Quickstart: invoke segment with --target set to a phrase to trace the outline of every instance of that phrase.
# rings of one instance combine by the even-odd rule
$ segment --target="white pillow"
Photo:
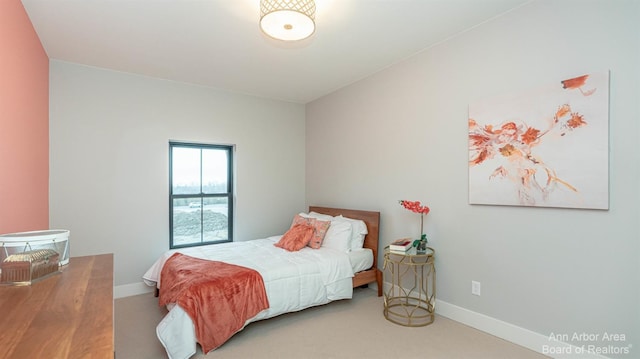
[[[369,233],[368,232],[366,224],[364,221],[360,220],[353,219],[340,215],[334,218],[338,220],[346,221],[350,223],[352,227],[352,231],[350,243],[350,249],[352,250],[364,248],[363,247],[365,235]]]
[[[312,211],[307,214],[302,214],[300,215],[306,216],[317,219],[327,221],[331,221],[335,219],[335,217],[328,215],[319,213]]]
[[[300,213],[301,217],[314,218],[326,221],[331,221],[331,224],[325,236],[325,241],[331,230],[331,227],[335,227],[339,223],[348,223],[351,228],[349,241],[347,251],[359,249],[363,248],[365,236],[368,232],[366,224],[364,221],[350,218],[339,215],[334,217],[312,211],[308,213]],[[343,225],[338,228],[342,235],[342,231],[346,230]],[[342,248],[342,242],[338,247]],[[329,246],[335,246],[333,243]]]
[[[351,248],[351,243],[352,227],[350,223],[346,221],[332,221],[330,226],[325,235],[324,239],[322,243],[322,247],[326,247],[338,250],[344,252],[349,252]]]

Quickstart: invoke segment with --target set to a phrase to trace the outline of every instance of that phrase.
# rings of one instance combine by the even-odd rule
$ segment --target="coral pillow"
[[[274,243],[275,246],[282,248],[288,251],[298,251],[305,247],[311,240],[314,233],[314,227],[305,223],[300,223],[292,226],[281,238],[278,242]]]
[[[314,233],[312,238],[308,245],[310,247],[314,249],[319,249],[323,242],[324,238],[331,223],[330,221],[325,221],[319,220],[315,218],[304,217],[299,214],[297,214],[294,218],[292,225],[292,227],[297,224],[306,224],[312,226],[314,229]]]

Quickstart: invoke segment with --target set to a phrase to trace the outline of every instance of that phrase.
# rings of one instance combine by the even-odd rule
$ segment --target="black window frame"
[[[234,156],[235,146],[222,144],[209,144],[189,142],[169,141],[169,248],[173,249],[191,247],[222,243],[233,242],[234,204]],[[173,194],[173,149],[177,147],[186,148],[195,148],[201,151],[206,149],[223,150],[227,152],[227,191],[223,193],[204,193],[202,187],[202,154],[200,157],[200,193],[178,194]],[[204,210],[200,210],[200,242],[196,242],[185,244],[174,244],[174,232],[173,221],[174,217],[173,208],[174,199],[185,198],[193,198],[196,197],[200,198],[202,208],[202,204],[205,198],[227,198],[228,208],[228,227],[227,239],[223,240],[208,241],[204,241],[204,230],[203,226]]]

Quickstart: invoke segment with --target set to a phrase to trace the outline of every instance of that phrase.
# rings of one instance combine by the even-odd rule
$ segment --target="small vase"
[[[427,243],[426,239],[421,239],[416,248],[416,253],[419,254],[426,254],[427,250]]]

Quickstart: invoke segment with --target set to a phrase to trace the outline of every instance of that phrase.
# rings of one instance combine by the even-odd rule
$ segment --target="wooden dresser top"
[[[61,273],[40,280],[29,286],[0,286],[0,333],[0,347],[7,358],[114,358],[113,305],[113,254],[100,255],[71,258],[69,264],[63,267]]]

